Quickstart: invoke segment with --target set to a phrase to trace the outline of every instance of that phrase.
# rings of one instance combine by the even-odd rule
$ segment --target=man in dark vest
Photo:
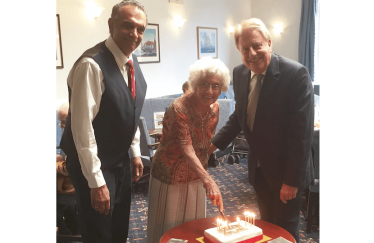
[[[127,0],[117,4],[113,7],[111,17],[108,21],[110,32],[109,38],[84,52],[82,56],[77,60],[70,72],[67,80],[69,93],[69,112],[60,146],[67,156],[66,166],[76,192],[78,211],[83,242],[126,242],[128,232],[131,198],[131,181],[137,181],[142,176],[143,168],[140,156],[138,120],[140,116],[146,93],[147,86],[136,57],[132,53],[141,42],[147,23],[147,17],[143,6],[135,0]]]

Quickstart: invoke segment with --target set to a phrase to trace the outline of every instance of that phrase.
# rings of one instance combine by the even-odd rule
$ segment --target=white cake
[[[230,229],[226,230],[225,236],[222,231],[220,232],[217,231],[217,227],[211,228],[204,231],[204,241],[207,243],[254,243],[263,239],[263,234],[262,229],[256,226],[251,225],[244,226],[245,222],[240,220],[240,229],[238,232],[238,223],[236,222],[229,224]]]

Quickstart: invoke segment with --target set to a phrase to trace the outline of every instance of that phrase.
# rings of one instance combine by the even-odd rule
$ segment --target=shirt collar
[[[132,60],[132,55],[131,53],[129,58],[126,57],[114,41],[112,37],[110,35],[109,37],[105,43],[106,46],[111,52],[113,54],[118,66],[121,68],[129,61],[127,60]]]

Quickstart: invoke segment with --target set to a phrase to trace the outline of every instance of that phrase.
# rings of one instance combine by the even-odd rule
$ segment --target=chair
[[[307,211],[306,215],[307,225],[306,229],[307,233],[310,233],[311,229],[312,223],[313,218],[316,217],[318,218],[319,212],[319,182],[320,184],[319,174],[319,130],[315,130],[313,136],[313,148],[314,154],[313,152],[314,170],[315,178],[309,186],[308,190],[309,192],[307,198]]]
[[[141,158],[144,166],[143,175],[135,185],[138,185],[142,183],[148,182],[148,180],[150,176],[150,170],[152,166],[152,159],[154,155],[155,151],[154,150],[158,147],[159,143],[152,143],[148,130],[145,118],[144,117],[140,117],[138,127],[139,125],[140,135],[140,142]]]

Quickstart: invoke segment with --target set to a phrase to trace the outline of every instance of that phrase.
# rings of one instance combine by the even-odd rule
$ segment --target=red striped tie
[[[133,97],[133,99],[135,99],[136,89],[134,72],[133,63],[131,60],[127,60],[129,61],[125,64],[129,67],[128,76],[128,86],[131,93]]]

